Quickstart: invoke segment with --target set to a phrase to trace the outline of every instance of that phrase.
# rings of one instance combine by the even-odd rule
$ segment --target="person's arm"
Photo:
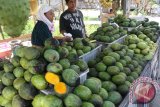
[[[71,37],[67,36],[65,36],[65,33],[67,33],[66,30],[67,25],[66,27],[66,21],[63,16],[63,13],[60,17],[60,24],[59,22],[60,28],[59,27],[60,31],[60,32],[64,37],[64,41],[71,41]]]
[[[64,33],[66,33],[66,27],[65,23],[66,23],[64,18],[63,15],[63,13],[60,17],[60,22],[59,23],[60,27],[59,30],[60,28],[60,32],[64,37]]]

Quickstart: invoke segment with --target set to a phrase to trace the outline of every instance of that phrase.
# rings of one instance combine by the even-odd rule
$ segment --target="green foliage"
[[[19,36],[23,30],[27,22],[29,15],[30,10],[29,5],[29,1],[27,0],[19,0],[15,2],[14,2],[11,0],[1,0],[0,3],[1,4],[0,7],[0,15],[1,13],[0,20],[0,26],[1,24],[3,26],[3,30],[10,36],[12,37]]]

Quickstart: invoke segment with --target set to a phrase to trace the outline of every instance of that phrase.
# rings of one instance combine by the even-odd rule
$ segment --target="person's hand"
[[[72,37],[66,36],[64,37],[64,41],[72,41],[73,40]]]
[[[66,41],[72,41],[73,40],[72,35],[73,34],[68,33],[64,33],[65,38],[64,36],[65,40]]]

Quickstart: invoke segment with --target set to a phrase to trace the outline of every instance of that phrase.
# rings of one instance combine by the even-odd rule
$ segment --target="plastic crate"
[[[87,62],[92,59],[95,59],[97,55],[101,52],[102,48],[102,45],[98,45],[96,48],[85,54],[79,57],[79,59],[81,59],[86,62]]]
[[[152,75],[155,79],[156,78],[158,65],[159,62],[158,57],[158,52],[159,54],[158,50],[159,49],[157,49],[154,55],[152,60],[151,61],[151,69]]]
[[[98,42],[98,44],[102,45],[102,49],[103,49],[110,46],[115,43],[123,43],[125,39],[125,37],[128,35],[125,35],[121,37],[120,38],[110,43]]]
[[[140,26],[134,27],[121,27],[124,29],[128,31],[132,31],[133,29],[138,28],[142,26],[142,24],[138,25]]]
[[[88,69],[84,72],[80,73],[79,77],[80,81],[80,85],[81,83],[82,85],[87,78],[87,75],[89,71],[89,69]]]
[[[140,77],[151,77],[152,74],[151,69],[151,61],[149,61],[146,65],[142,72],[141,73]]]

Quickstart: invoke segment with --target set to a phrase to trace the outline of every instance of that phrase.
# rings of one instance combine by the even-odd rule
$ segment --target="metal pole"
[[[62,4],[62,9],[64,13],[64,4],[63,0],[61,0]]]
[[[50,5],[50,0],[49,1],[49,7]]]
[[[1,25],[0,26],[0,32],[2,36],[3,41],[5,39],[3,33]]]

